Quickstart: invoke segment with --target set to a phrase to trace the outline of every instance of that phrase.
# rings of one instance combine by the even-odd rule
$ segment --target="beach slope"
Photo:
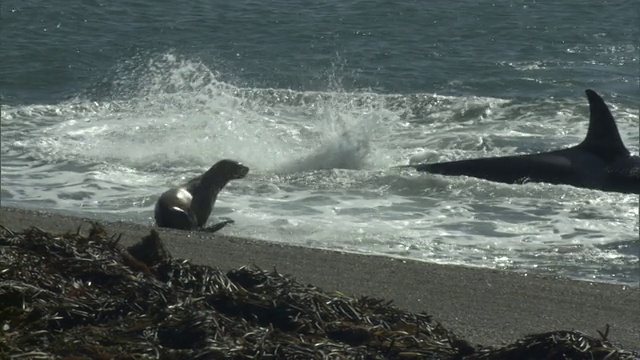
[[[160,236],[174,257],[189,259],[194,263],[213,266],[227,271],[245,265],[254,265],[264,269],[276,269],[281,273],[291,275],[300,282],[313,284],[327,291],[337,291],[353,296],[365,295],[394,301],[396,306],[414,312],[426,312],[448,329],[471,342],[486,345],[500,345],[512,342],[528,334],[559,330],[577,330],[593,336],[610,324],[609,339],[629,350],[640,350],[640,288],[596,283],[459,266],[439,265],[422,262],[298,247],[263,241],[202,233],[159,229]],[[0,211],[0,224],[14,230],[20,230],[34,226],[46,231],[57,233],[75,231],[79,226],[88,231],[92,220],[34,211],[2,207]],[[109,234],[122,234],[121,244],[128,247],[149,234],[150,227],[131,223],[101,223]]]

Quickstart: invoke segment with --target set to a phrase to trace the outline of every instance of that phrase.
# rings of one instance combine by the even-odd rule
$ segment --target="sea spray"
[[[543,184],[514,186],[461,177],[442,177],[391,168],[426,154],[429,161],[522,153],[574,144],[584,136],[588,109],[582,97],[567,95],[565,99],[476,97],[472,95],[444,96],[435,93],[385,94],[368,90],[346,91],[340,88],[318,91],[266,88],[230,82],[224,68],[181,55],[160,54],[132,60],[138,68],[130,71],[124,66],[111,76],[117,79],[99,93],[58,103],[3,106],[2,115],[2,206],[29,206],[116,221],[123,219],[152,225],[153,204],[162,191],[199,174],[223,157],[245,162],[252,170],[248,177],[221,192],[213,216],[230,216],[237,221],[225,234],[313,246],[421,259],[430,261],[559,274],[637,285],[637,254],[623,250],[638,240],[637,197]],[[637,111],[613,101],[612,108],[629,151],[637,153]]]
[[[365,164],[366,158],[369,153],[370,144],[367,138],[358,138],[356,134],[344,133],[331,141],[325,144],[317,150],[307,156],[297,159],[291,160],[277,167],[277,172],[295,172],[315,170],[336,169],[361,169]]]

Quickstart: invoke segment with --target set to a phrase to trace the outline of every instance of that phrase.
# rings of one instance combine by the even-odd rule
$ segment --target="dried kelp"
[[[613,348],[606,339],[606,335],[601,339],[595,339],[577,331],[556,331],[527,336],[525,339],[520,340],[513,344],[503,348],[490,350],[485,351],[482,355],[475,356],[474,359],[538,359],[542,360],[547,359],[582,359],[586,360],[597,359],[638,359],[638,353],[635,358],[632,353]]]
[[[553,359],[632,359],[633,354],[611,345],[605,338],[598,340],[577,332],[556,332],[532,336],[502,348],[473,346],[432,321],[428,315],[401,311],[385,301],[368,297],[354,298],[338,293],[328,293],[310,285],[304,285],[276,272],[244,267],[225,273],[218,269],[173,259],[154,230],[138,244],[126,249],[119,246],[117,238],[109,237],[101,227],[93,226],[87,236],[76,232],[57,236],[35,228],[15,233],[6,228],[0,229],[0,357],[28,358],[157,359],[243,359],[266,358],[301,359]]]

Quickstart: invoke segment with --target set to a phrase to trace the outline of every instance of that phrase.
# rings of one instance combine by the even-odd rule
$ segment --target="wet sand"
[[[355,254],[293,246],[271,242],[224,236],[224,229],[217,235],[193,232],[159,229],[160,236],[174,257],[189,259],[195,263],[213,266],[226,270],[246,265],[255,265],[264,269],[276,268],[280,273],[289,274],[301,282],[315,285],[326,291],[338,291],[353,296],[365,295],[394,301],[395,306],[414,312],[426,312],[445,327],[470,342],[485,345],[499,345],[512,342],[528,334],[559,330],[577,330],[593,336],[598,336],[597,330],[604,331],[606,324],[610,325],[609,339],[628,350],[640,350],[640,288],[543,276],[521,274],[460,266],[442,265],[370,255]],[[42,212],[2,207],[0,211],[0,224],[16,231],[33,226],[55,233],[76,230],[80,225],[86,231],[93,220]],[[101,223],[110,234],[122,234],[121,243],[127,247],[149,233],[150,227],[127,222]]]

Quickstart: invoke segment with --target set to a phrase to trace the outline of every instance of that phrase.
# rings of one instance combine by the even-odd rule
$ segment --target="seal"
[[[203,174],[192,179],[183,185],[165,191],[156,202],[154,215],[157,226],[162,227],[186,230],[194,230],[198,229],[213,232],[217,231],[234,221],[229,219],[218,223],[208,228],[204,227],[211,213],[219,193],[229,181],[243,178],[247,175],[249,168],[236,161],[226,159],[220,161],[215,164]]]

